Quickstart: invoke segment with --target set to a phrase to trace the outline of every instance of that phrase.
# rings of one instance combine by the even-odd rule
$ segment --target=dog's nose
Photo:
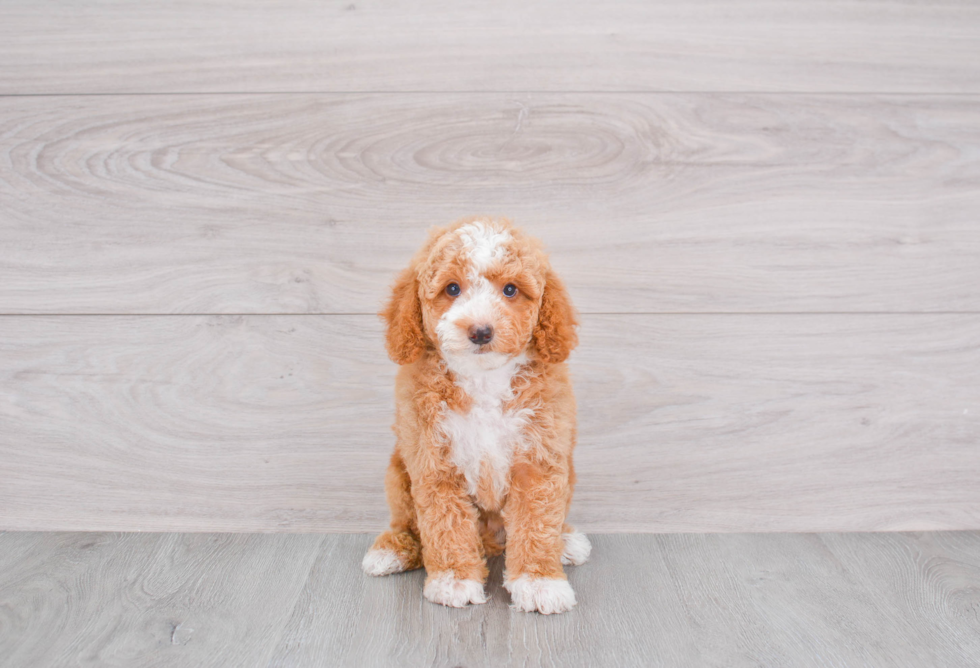
[[[492,340],[493,334],[492,326],[487,325],[481,326],[471,326],[468,331],[469,338],[474,344],[483,345],[488,343]]]

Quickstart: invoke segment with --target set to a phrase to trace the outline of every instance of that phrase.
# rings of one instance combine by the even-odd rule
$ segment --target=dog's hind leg
[[[591,553],[592,546],[587,536],[577,530],[569,524],[565,523],[562,529],[562,536],[563,548],[561,558],[561,563],[565,565],[573,565],[577,566],[586,563]]]
[[[368,575],[381,576],[422,567],[421,544],[419,540],[415,508],[411,493],[410,479],[400,454],[396,448],[390,461],[385,480],[386,494],[391,514],[391,528],[378,536],[362,561],[362,568]]]
[[[563,522],[562,535],[563,548],[560,562],[564,565],[573,565],[577,566],[586,563],[591,553],[592,546],[586,535],[578,531],[571,525]],[[573,462],[570,456],[569,461],[569,481],[567,492],[566,508],[565,512],[567,516],[576,479]]]

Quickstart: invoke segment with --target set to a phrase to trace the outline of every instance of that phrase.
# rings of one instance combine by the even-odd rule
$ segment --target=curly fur
[[[427,242],[393,284],[390,300],[381,314],[386,324],[386,347],[390,358],[401,366],[396,379],[395,449],[385,481],[392,527],[377,538],[363,565],[374,576],[425,566],[428,576],[423,595],[435,602],[453,606],[484,602],[482,588],[487,576],[486,557],[505,551],[507,590],[519,593],[518,609],[552,613],[569,609],[575,602],[561,563],[581,563],[589,556],[588,540],[565,522],[575,480],[572,456],[576,438],[576,408],[566,361],[577,342],[577,317],[567,292],[539,244],[503,219],[471,218],[431,231]],[[468,337],[478,327],[493,327],[493,339],[485,345]],[[450,282],[459,286],[458,296],[447,291]],[[505,294],[507,285],[514,285],[516,295]]]

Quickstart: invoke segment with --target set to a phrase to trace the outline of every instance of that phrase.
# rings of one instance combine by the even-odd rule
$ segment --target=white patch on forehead
[[[457,231],[474,274],[483,274],[496,261],[505,259],[508,255],[506,246],[512,239],[511,234],[506,230],[496,230],[492,224],[481,221],[477,221],[461,226]]]

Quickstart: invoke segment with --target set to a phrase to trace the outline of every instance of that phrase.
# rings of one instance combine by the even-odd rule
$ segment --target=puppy
[[[391,529],[379,535],[361,565],[369,575],[383,575],[424,567],[427,573],[423,594],[427,600],[456,608],[485,602],[486,557],[505,552],[505,585],[516,609],[551,614],[569,610],[577,603],[561,564],[584,564],[592,548],[587,538],[565,523],[575,479],[571,455],[576,441],[576,407],[565,360],[577,342],[576,316],[564,286],[538,243],[503,219],[471,218],[431,232],[427,242],[395,282],[389,304],[381,314],[387,325],[386,346],[390,358],[401,366],[396,379],[395,447],[384,482],[391,513]]]

